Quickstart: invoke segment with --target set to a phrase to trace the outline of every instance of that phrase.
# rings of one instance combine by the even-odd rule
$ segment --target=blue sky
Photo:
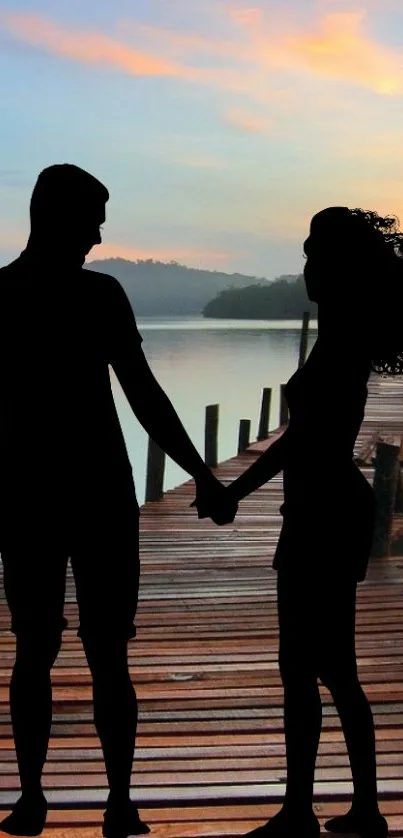
[[[0,178],[0,265],[15,257],[24,245],[29,231],[28,208],[30,194],[39,170],[54,162],[75,162],[98,176],[110,190],[103,244],[92,251],[90,258],[109,257],[177,259],[185,264],[272,277],[301,270],[302,245],[312,213],[332,203],[371,208],[403,217],[403,4],[392,0],[351,3],[346,0],[268,0],[249,4],[232,0],[85,0],[60,0],[15,0],[0,7],[0,98],[2,112]]]

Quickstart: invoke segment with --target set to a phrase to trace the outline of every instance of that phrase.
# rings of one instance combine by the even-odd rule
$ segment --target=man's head
[[[94,245],[101,243],[100,226],[105,222],[105,205],[109,198],[109,193],[105,186],[88,172],[72,164],[58,164],[45,168],[39,175],[32,194],[30,206],[31,228],[30,242],[52,252],[60,250],[67,255],[69,262],[82,265],[86,256]]]

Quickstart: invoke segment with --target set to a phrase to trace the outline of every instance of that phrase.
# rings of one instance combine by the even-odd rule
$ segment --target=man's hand
[[[227,489],[212,475],[213,479],[208,481],[208,483],[196,484],[196,498],[190,507],[197,507],[199,519],[210,517],[216,525],[224,525],[233,522],[238,510],[238,504],[230,498]]]

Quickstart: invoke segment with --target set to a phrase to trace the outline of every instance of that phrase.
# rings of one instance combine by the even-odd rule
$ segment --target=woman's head
[[[344,207],[329,207],[316,214],[311,221],[309,236],[304,244],[306,263],[304,272],[309,298],[317,302],[327,294],[332,278],[337,279],[340,292],[344,297],[347,304],[357,291],[361,296],[362,291],[367,288],[374,269],[385,269],[387,265],[395,265],[399,256],[403,256],[403,233],[399,232],[397,219],[390,217],[381,217],[376,212]],[[344,276],[348,280],[348,284],[343,283]]]
[[[341,311],[348,309],[357,322],[357,335],[365,319],[375,360],[372,361],[373,368],[380,372],[403,372],[403,354],[400,362],[396,357],[403,348],[403,331],[397,317],[403,303],[403,236],[396,218],[388,216],[382,217],[375,212],[343,207],[330,207],[318,213],[312,218],[309,235],[304,244],[306,260],[304,275],[309,298],[320,304],[326,301]]]

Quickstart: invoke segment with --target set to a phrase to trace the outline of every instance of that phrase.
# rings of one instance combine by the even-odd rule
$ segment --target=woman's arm
[[[230,485],[226,490],[230,497],[230,501],[237,502],[263,485],[283,470],[286,459],[289,453],[289,428],[287,428],[280,438],[275,442],[246,470],[235,480]]]

